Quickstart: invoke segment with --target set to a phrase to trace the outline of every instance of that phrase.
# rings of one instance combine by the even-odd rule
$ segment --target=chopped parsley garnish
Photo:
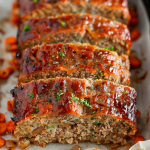
[[[80,94],[83,95],[83,93]]]
[[[94,135],[92,135],[92,137],[97,137]]]
[[[78,119],[74,120],[77,121],[78,121]]]
[[[100,57],[101,58],[103,58],[102,54]]]
[[[98,79],[98,75],[96,75],[95,78],[96,81]]]
[[[29,25],[25,25],[23,29],[25,31],[29,31],[30,28]]]
[[[118,50],[114,50],[117,52],[118,52]]]
[[[114,20],[114,23],[116,23],[116,20]]]
[[[111,47],[110,50],[113,51],[114,49],[114,47]]]
[[[93,130],[95,129],[90,129],[91,132],[95,131]]]
[[[99,122],[95,121],[95,124],[99,124]]]
[[[91,26],[93,25],[89,25],[89,28],[93,27]]]
[[[80,71],[84,70],[84,68],[79,68]]]
[[[102,103],[102,99],[98,99],[101,101]]]
[[[60,96],[63,95],[62,91],[60,90],[61,93],[57,93],[57,97],[56,97],[55,101],[59,101],[60,100]]]
[[[32,106],[36,109],[36,113],[38,113],[39,112],[39,108],[34,106]]]
[[[28,136],[28,134],[25,135]]]
[[[38,3],[38,0],[34,0],[34,3]]]
[[[94,120],[93,116],[92,118],[91,116],[91,120]]]
[[[31,98],[35,97],[34,96],[34,94],[32,93],[27,95]]]
[[[59,52],[59,54],[62,58],[63,57],[65,56],[63,52]]]
[[[54,55],[51,56],[54,57]]]
[[[128,69],[124,68],[125,71]]]
[[[127,90],[123,93],[126,94],[130,92]]]
[[[39,50],[41,47],[42,46],[39,46]]]
[[[68,100],[69,103],[72,103],[70,102],[72,101]]]
[[[51,128],[55,129],[54,125],[53,127],[52,125]]]
[[[49,104],[49,102],[46,102],[46,104]]]
[[[66,62],[64,62],[64,65],[66,65]]]
[[[64,48],[66,47],[62,46],[63,49],[66,49]]]
[[[72,98],[74,101],[78,101],[79,104],[81,104],[81,103],[88,107],[92,108],[93,107],[89,104],[88,100],[80,99],[77,97],[73,96],[73,95],[72,93]]]
[[[47,129],[51,128],[49,127],[51,126],[46,126]]]
[[[93,115],[94,114],[98,111],[93,111]]]
[[[91,88],[93,91],[94,87],[94,86],[92,86]]]
[[[81,9],[77,11],[79,12],[80,14],[82,10],[83,9]]]
[[[64,28],[66,25],[66,23],[65,22],[61,22],[61,24]]]

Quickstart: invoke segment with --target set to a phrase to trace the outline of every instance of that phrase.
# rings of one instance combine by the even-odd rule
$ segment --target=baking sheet
[[[143,81],[142,78],[141,79],[141,83],[136,83],[134,80],[131,84],[135,86],[138,93],[137,100],[137,107],[141,113],[140,119],[138,121],[138,125],[140,133],[140,134],[144,136],[146,140],[150,139],[150,120],[149,122],[150,114],[150,58],[149,60],[150,54],[150,45],[149,28],[149,24],[147,15],[144,7],[141,1],[142,0],[129,0],[129,2],[135,5],[137,9],[138,13],[139,20],[139,24],[137,28],[141,31],[141,36],[137,41],[133,43],[131,50],[134,50],[137,54],[137,55],[142,61],[142,65],[140,69],[133,70],[132,73],[132,79],[136,79],[141,77],[146,73],[146,77]],[[0,29],[3,29],[6,34],[2,35],[0,32],[0,40],[2,41],[0,44],[0,58],[4,58],[5,60],[3,66],[0,66],[0,69],[4,68],[8,66],[8,61],[11,60],[11,54],[5,52],[4,41],[5,37],[10,36],[16,36],[17,30],[17,28],[9,24],[8,20],[11,15],[11,10],[12,2],[15,0],[0,0]],[[17,78],[18,72],[16,72],[11,75],[7,81],[0,80],[0,112],[4,113],[6,117],[6,121],[9,121],[12,116],[12,113],[7,111],[7,101],[12,99],[10,92],[10,91],[17,83]],[[44,149],[59,150],[69,150],[72,148],[73,144],[72,145],[66,144],[54,144],[52,143],[47,145],[48,146]],[[107,150],[106,146],[101,146],[94,143],[80,143],[82,144],[77,144],[79,145],[84,149],[88,149],[93,147],[98,148],[102,150]],[[39,150],[43,149],[43,148],[36,146],[32,145],[29,149],[35,150]],[[6,139],[6,140],[11,139],[11,135],[7,135],[2,137]],[[118,150],[129,149],[127,146],[125,147],[118,148]],[[150,141],[146,141],[147,145],[150,145]],[[138,148],[135,146],[131,149],[134,150]],[[139,143],[143,143],[146,147],[146,144],[142,142]],[[6,148],[2,148],[0,149],[4,149]],[[136,72],[138,71],[139,73]]]

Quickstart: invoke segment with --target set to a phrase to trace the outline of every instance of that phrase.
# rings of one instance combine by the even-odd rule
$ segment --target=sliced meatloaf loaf
[[[126,25],[118,23],[115,22],[104,18],[103,17],[93,16],[87,14],[85,15],[76,14],[74,15],[61,16],[57,18],[42,19],[38,20],[39,19],[33,19],[29,20],[22,24],[20,26],[18,34],[18,43],[22,50],[23,49],[34,46],[37,44],[42,44],[61,43],[59,42],[66,43],[75,43],[79,42],[84,43],[90,43],[91,45],[95,45],[100,47],[103,48],[111,49],[113,46],[113,50],[118,52],[118,54],[129,54],[130,50],[131,42],[130,37],[130,33]]]
[[[32,48],[29,48],[23,51],[23,55],[22,57],[23,59],[20,64],[20,71],[19,82],[28,82],[34,80],[51,78],[60,77],[83,78],[90,78],[94,80],[100,79],[104,79],[116,82],[117,83],[126,84],[130,84],[129,59],[128,61],[128,55],[117,56],[119,55],[115,52],[109,50],[103,49],[101,49],[95,46],[92,46],[88,44],[83,44],[79,43],[75,44],[64,44],[58,43],[60,44],[46,45],[38,45]]]
[[[134,135],[137,130],[136,123],[136,119],[137,111],[135,103],[136,103],[136,91],[132,88],[125,86],[120,85],[109,81],[103,80],[96,80],[92,82],[85,79],[61,78],[53,78],[51,79],[34,81],[16,86],[11,92],[14,97],[13,113],[14,115],[13,120],[16,124],[13,134],[14,138],[20,139],[20,143],[24,144],[28,141],[32,142],[35,144],[45,147],[46,143],[52,142],[67,143],[75,143],[87,141],[96,142],[99,144],[116,143],[126,144],[126,138]],[[25,142],[21,142],[22,140]]]
[[[34,0],[18,0],[18,1],[20,8],[20,13],[22,21],[29,19],[34,18],[40,19],[48,17],[55,17],[64,14],[86,13],[90,14],[97,15],[105,17],[109,19],[116,20],[123,23],[128,24],[130,19],[130,15],[128,9],[128,1],[126,0],[80,0],[41,0],[34,2]]]

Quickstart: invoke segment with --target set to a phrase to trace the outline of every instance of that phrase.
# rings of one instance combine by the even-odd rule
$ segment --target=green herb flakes
[[[93,135],[91,136],[95,138],[97,136]]]
[[[91,120],[94,120],[93,116],[92,118],[91,116]]]
[[[38,113],[39,112],[39,108],[34,106],[32,106],[36,109],[36,113]]]
[[[91,132],[95,131],[93,130],[95,129],[90,129]]]
[[[49,129],[50,127],[51,126],[46,126],[46,129]]]
[[[93,115],[94,114],[98,111],[93,111]]]
[[[130,92],[127,90],[123,93],[126,94]]]
[[[63,57],[65,56],[63,52],[59,52],[59,54],[62,58]]]
[[[63,95],[62,91],[60,89],[60,93],[57,93],[57,97],[56,97],[55,101],[59,101],[60,100],[60,96]]]
[[[80,71],[84,70],[84,68],[79,68]]]
[[[23,31],[29,31],[30,28],[29,25],[25,25],[23,29]]]
[[[35,97],[34,96],[34,94],[32,93],[27,95],[31,98]]]
[[[99,122],[95,121],[95,124],[99,124]]]
[[[66,25],[66,23],[65,22],[61,22],[61,24],[64,28]]]

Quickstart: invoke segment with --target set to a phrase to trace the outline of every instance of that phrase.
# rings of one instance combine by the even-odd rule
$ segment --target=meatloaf
[[[128,1],[126,0],[80,0],[42,0],[34,2],[33,0],[18,0],[18,1],[20,8],[20,14],[22,21],[29,20],[27,19],[35,18],[40,19],[48,17],[56,17],[63,14],[67,14],[86,13],[101,16],[105,17],[109,19],[116,20],[125,24],[128,24],[130,19],[130,15],[128,9]]]
[[[136,92],[133,88],[126,86],[120,85],[109,81],[103,80],[98,80],[90,81],[85,79],[65,78],[50,78],[52,79],[34,81],[27,83],[23,83],[15,87],[11,92],[13,94],[14,98],[13,112],[14,116],[12,119],[16,125],[13,134],[14,138],[20,139],[22,144],[29,142],[45,147],[46,143],[56,142],[63,143],[75,143],[87,141],[96,142],[99,144],[116,143],[126,144],[126,138],[134,135],[137,130],[136,123],[136,119],[137,111],[135,103],[136,103]]]
[[[115,48],[113,50],[118,52],[118,54],[129,54],[130,50],[131,42],[130,33],[126,25],[106,19],[102,17],[97,16],[93,16],[86,14],[84,15],[76,14],[74,15],[66,15],[55,18],[37,19],[33,19],[29,20],[24,23],[21,24],[18,33],[18,43],[21,49],[23,49],[34,46],[37,44],[44,44],[61,43],[59,42],[66,43],[75,43],[79,42],[84,43],[89,43],[89,44],[98,46],[102,48],[106,48],[111,50],[111,47]]]
[[[90,78],[94,80],[103,79],[109,80],[114,82],[117,83],[126,84],[130,84],[129,59],[128,61],[128,55],[117,56],[119,55],[115,52],[109,50],[103,49],[101,49],[95,46],[92,46],[88,44],[83,44],[79,43],[75,44],[66,44],[58,43],[60,44],[46,45],[38,45],[32,48],[27,48],[24,52],[23,50],[23,55],[22,57],[23,59],[20,64],[20,71],[19,82],[28,82],[34,80],[51,78],[58,77],[84,78]]]

